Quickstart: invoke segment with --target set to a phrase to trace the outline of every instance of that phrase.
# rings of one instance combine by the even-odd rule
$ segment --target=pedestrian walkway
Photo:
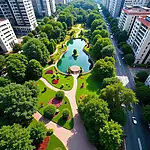
[[[50,128],[54,129],[54,134],[62,141],[65,146],[67,150],[96,150],[95,146],[90,143],[88,139],[87,132],[79,115],[77,109],[76,99],[77,81],[78,74],[75,74],[74,76],[73,74],[74,82],[73,88],[69,91],[63,91],[65,92],[65,96],[69,99],[71,106],[73,114],[74,122],[74,127],[72,130],[68,130],[45,118],[38,112],[36,112],[33,116],[36,120],[41,121],[43,121],[48,129]],[[49,88],[55,91],[61,90],[54,87],[50,84],[43,78],[39,79]]]

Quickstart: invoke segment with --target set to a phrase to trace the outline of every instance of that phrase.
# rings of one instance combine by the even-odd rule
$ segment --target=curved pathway
[[[54,134],[62,141],[65,146],[67,150],[96,150],[95,146],[90,143],[88,139],[87,132],[83,124],[82,120],[81,120],[77,110],[76,97],[75,99],[77,86],[77,81],[78,73],[77,75],[73,75],[74,79],[74,83],[73,88],[69,91],[63,91],[65,92],[65,96],[69,99],[71,106],[73,114],[74,122],[74,127],[72,130],[68,130],[45,118],[39,113],[38,112],[33,115],[34,118],[39,121],[43,121],[48,129],[51,128],[55,129],[54,130]],[[61,90],[54,87],[50,84],[43,78],[39,79],[49,88],[55,91]]]

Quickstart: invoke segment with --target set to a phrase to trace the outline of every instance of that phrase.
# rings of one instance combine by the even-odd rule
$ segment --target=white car
[[[133,124],[135,124],[136,126],[137,122],[136,117],[132,117]]]
[[[110,38],[113,39],[113,35],[110,35]]]

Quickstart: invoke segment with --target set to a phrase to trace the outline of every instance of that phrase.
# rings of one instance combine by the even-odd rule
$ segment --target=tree
[[[31,39],[32,38],[28,36],[24,36],[23,39],[23,43],[25,43]]]
[[[33,144],[36,145],[42,142],[46,136],[47,130],[44,123],[42,122],[36,122],[30,126],[29,127],[30,135],[30,139],[34,140],[33,141]]]
[[[33,99],[35,96],[35,98],[39,95],[40,91],[39,87],[37,85],[36,81],[29,80],[31,81],[26,81],[24,84],[25,87],[29,89],[32,93],[31,97],[32,95]]]
[[[43,43],[37,39],[34,38],[28,41],[28,42],[23,45],[23,52],[26,57],[27,55],[27,57],[29,60],[34,59],[40,62],[42,64],[40,65],[45,65],[47,62],[49,58],[49,53],[47,49]]]
[[[28,35],[29,37],[33,38],[34,36],[32,32],[29,32]]]
[[[73,25],[74,21],[74,17],[71,15],[67,16],[66,22],[67,26],[67,27],[71,27]]]
[[[118,43],[123,42],[125,42],[127,39],[127,32],[125,31],[120,31],[118,37],[117,36]]]
[[[129,44],[122,42],[121,41],[122,45],[121,43],[121,48],[124,54],[132,54],[133,53],[132,48]],[[124,43],[124,44],[123,45],[123,43]]]
[[[136,80],[140,82],[143,82],[144,83],[146,79],[147,79],[149,75],[147,71],[138,71],[136,74]]]
[[[43,69],[40,63],[36,60],[32,59],[33,60],[30,60],[28,65],[27,68],[27,75],[29,80],[38,80],[41,76],[42,78],[42,73]]]
[[[103,58],[107,56],[109,56],[110,57],[115,55],[115,50],[114,46],[110,45],[106,46],[101,50],[101,57]]]
[[[31,31],[34,36],[37,35],[37,31],[35,30],[33,30]]]
[[[102,17],[98,14],[94,14],[96,13],[91,12],[88,17],[87,20],[87,26],[90,27],[91,27],[92,22],[96,19],[100,19]]]
[[[49,119],[53,118],[56,112],[56,106],[51,104],[47,106],[46,107],[43,112],[44,112],[44,116]]]
[[[134,62],[135,58],[133,54],[126,54],[124,57],[124,59],[126,63],[127,64],[131,66]]]
[[[4,67],[5,63],[5,57],[1,55],[0,56],[0,70]]]
[[[99,140],[101,144],[106,148],[104,149],[111,150],[118,150],[120,147],[123,141],[122,139],[123,137],[123,133],[122,126],[112,120],[108,122],[107,121],[104,127],[102,128],[100,128],[99,135]]]
[[[82,119],[83,120],[88,132],[88,135],[89,139],[97,145],[99,145],[99,137],[98,133],[100,128],[104,126],[103,125],[108,121],[109,113],[109,111],[107,102],[103,101],[103,100],[98,98],[97,95],[90,94],[86,96],[85,96],[83,100],[79,103],[79,107],[78,108],[80,115]]]
[[[35,29],[37,32],[38,34],[40,31],[40,27],[38,25]]]
[[[144,105],[149,104],[150,104],[150,93],[149,95],[150,91],[150,88],[146,86],[141,86],[137,88],[136,91],[136,95],[139,100],[143,102],[143,104],[146,104]]]
[[[3,126],[0,130],[0,149],[3,150],[9,149],[10,150],[20,150],[18,149],[25,150],[32,150],[36,147],[32,146],[32,140],[30,138],[30,134],[28,130],[24,128],[22,128],[19,124],[15,124],[11,126]]]
[[[41,32],[40,35],[40,39],[43,38],[48,38],[47,34],[45,32]]]
[[[125,87],[122,84],[118,83],[116,84],[114,84],[106,86],[106,88],[105,88],[100,91],[100,98],[101,98],[108,102],[109,108],[113,108],[120,109],[125,106],[128,110],[132,110],[131,103],[136,104],[138,103],[138,101],[135,96],[135,94],[132,90]]]
[[[145,105],[143,108],[143,113],[145,121],[148,121],[146,122],[150,123],[150,105]]]
[[[102,19],[96,19],[92,22],[91,27],[91,31],[93,32],[96,28],[98,26],[103,24],[104,22],[104,20]]]
[[[100,35],[101,34],[101,30],[94,30],[94,32],[92,34],[92,38],[95,38],[96,35]]]
[[[15,43],[14,48],[13,46],[13,51],[16,52],[23,50],[22,49],[22,45],[18,43]]]
[[[63,22],[67,23],[66,22],[67,18],[66,19],[66,15],[64,15],[60,14],[58,18],[58,21]]]
[[[64,22],[62,22],[63,28],[65,30],[67,30],[67,24]]]
[[[43,21],[45,24],[49,22],[47,21],[50,21],[49,17],[45,16],[47,17],[44,17]]]
[[[62,100],[63,99],[65,95],[64,91],[60,91],[62,90],[56,92],[56,96],[55,96],[58,100]]]
[[[92,127],[94,128],[92,129],[99,130],[99,128],[103,126],[108,119],[109,115],[109,111],[107,102],[106,102],[103,100],[97,97],[97,95],[90,94],[86,96],[85,97],[79,104],[79,113],[80,113],[86,127],[89,129]]]
[[[101,50],[106,46],[111,44],[111,42],[109,38],[99,38],[93,47],[91,51],[92,56],[96,59],[97,59],[101,58]]]
[[[126,114],[123,108],[119,109],[114,108],[110,110],[110,118],[116,122],[117,122],[123,126],[125,125],[126,121]]]
[[[109,85],[114,85],[112,84],[120,83],[121,84],[120,78],[119,80],[117,77],[112,77],[110,78],[104,78],[103,82],[102,83],[102,87],[104,88]]]
[[[49,43],[48,47],[47,47],[50,54],[53,54],[55,50],[55,47],[53,42],[49,42]]]
[[[98,41],[97,40],[102,38],[101,35],[97,34],[99,35],[96,35],[93,39],[93,45],[96,45],[94,44]]]
[[[15,60],[10,60],[12,61],[8,64],[6,64],[6,68],[9,78],[14,81],[18,83],[20,83],[24,81],[25,81],[26,75],[26,65],[19,60],[17,59],[13,59]]]
[[[6,77],[0,77],[0,87],[4,87],[9,84],[11,83],[10,80]]]
[[[107,38],[109,36],[109,32],[107,30],[103,29],[100,31],[100,36],[101,34],[102,38]]]
[[[70,113],[68,109],[66,108],[67,109],[63,109],[62,116],[64,119],[68,119]]]
[[[27,122],[32,119],[32,116],[36,109],[35,107],[37,102],[37,98],[32,96],[34,95],[33,94],[31,90],[25,86],[23,85],[12,83],[4,87],[1,87],[0,90],[0,108],[2,111],[3,113],[3,117],[5,121],[7,118],[8,124],[18,123],[23,124]]]
[[[107,78],[115,76],[115,67],[114,66],[110,61],[106,62],[105,61],[104,59],[101,59],[97,61],[93,69],[93,75],[97,77],[97,79],[102,80],[105,78]]]

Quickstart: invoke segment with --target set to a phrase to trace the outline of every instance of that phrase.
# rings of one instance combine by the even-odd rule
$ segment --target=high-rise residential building
[[[136,7],[138,6],[135,7],[127,6],[123,8],[119,19],[118,26],[121,30],[126,30],[129,35],[131,31],[135,21],[137,17],[141,16],[150,15],[150,8],[144,7]]]
[[[118,17],[120,13],[124,3],[124,0],[110,0],[108,4],[109,5],[109,9],[108,9],[110,13],[112,16],[113,17]]]
[[[54,14],[56,11],[55,0],[32,0],[33,7],[36,15],[38,17],[51,16],[53,12]]]
[[[108,9],[109,9],[110,0],[102,0],[102,4]]]
[[[140,64],[145,64],[150,63],[150,16],[143,16],[136,18],[136,19],[134,23],[133,27],[129,36],[128,42],[132,47],[133,51],[135,55],[135,63]]]
[[[150,0],[125,0],[124,2],[124,6],[147,6]]]
[[[11,26],[11,25],[8,19],[0,19],[0,51],[6,51],[4,52],[11,51],[12,51],[13,47],[15,43],[18,43],[18,41],[12,27]]]
[[[34,30],[37,25],[37,24],[33,8],[31,0],[0,0],[0,16],[1,18],[5,18],[9,19],[9,20],[13,27],[15,32],[20,34],[23,33],[29,32],[33,30]]]

